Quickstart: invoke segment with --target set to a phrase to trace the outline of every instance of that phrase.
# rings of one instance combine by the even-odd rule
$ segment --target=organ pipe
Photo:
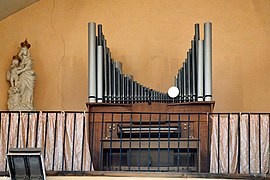
[[[97,102],[101,103],[102,101],[103,103],[103,85],[104,87],[103,80],[103,48],[102,25],[99,24],[98,27],[98,38],[97,55]]]
[[[108,102],[108,80],[109,82],[108,77],[108,59],[107,44],[104,34],[103,36],[103,58],[104,56],[103,60],[104,59],[103,70],[104,74],[103,72],[104,75],[103,78],[104,84],[103,82],[104,88],[103,87],[104,96],[104,102]]]
[[[111,53],[109,48],[107,48],[108,62],[107,67],[108,65],[108,88],[107,86],[108,92],[108,101],[106,101],[110,103],[111,102],[112,94],[112,66]]]
[[[192,97],[192,101],[195,101],[197,96],[196,93],[197,95],[196,90],[196,80],[197,82],[196,75],[196,61],[195,57],[196,59],[195,52],[195,43],[193,39],[191,42],[191,85],[192,93],[191,91]]]
[[[203,101],[203,93],[204,85],[203,87],[204,81],[203,83],[204,79],[204,72],[203,68],[204,70],[203,56],[204,58],[203,53],[204,51],[202,50],[204,49],[203,46],[204,45],[203,40],[198,40],[198,58],[197,62],[198,66],[197,71],[197,93],[198,93],[197,95],[198,101]]]
[[[155,90],[136,81],[131,74],[124,74],[122,67],[124,66],[121,62],[112,59],[112,53],[107,45],[108,44],[102,29],[102,24],[97,25],[98,35],[96,35],[96,23],[90,22],[88,25],[88,80],[89,78],[88,87],[88,99],[90,103],[99,103],[103,102],[108,103],[120,103],[124,104],[128,103],[153,102],[173,103],[199,101],[212,101],[212,23],[204,23],[204,39],[200,41],[200,31],[199,24],[195,24],[195,33],[191,41],[191,45],[188,49],[186,58],[174,77],[174,84],[179,90],[179,96],[173,99],[169,97],[167,93],[162,92]]]
[[[205,83],[204,81],[205,87],[205,101],[211,101],[212,99],[212,24],[209,22],[208,22],[204,24],[204,69]]]
[[[94,103],[92,102],[96,102],[96,25],[94,22],[90,22],[89,24],[88,22],[88,70],[88,77],[89,81],[88,86],[88,94],[89,102]]]

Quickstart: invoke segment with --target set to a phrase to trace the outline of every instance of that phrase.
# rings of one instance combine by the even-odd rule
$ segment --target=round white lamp
[[[174,102],[174,98],[178,96],[179,94],[179,89],[175,86],[173,86],[168,89],[168,93],[169,97],[173,98],[173,102]]]

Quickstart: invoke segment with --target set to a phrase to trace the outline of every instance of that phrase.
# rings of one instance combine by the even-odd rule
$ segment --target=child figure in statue
[[[18,55],[14,55],[16,56],[13,56],[13,60],[9,70],[7,73],[7,80],[9,80],[11,84],[11,87],[17,87],[17,86],[19,82],[19,77],[18,73],[19,67],[20,57]]]

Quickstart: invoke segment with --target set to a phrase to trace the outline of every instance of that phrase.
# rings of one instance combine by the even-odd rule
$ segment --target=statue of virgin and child
[[[31,57],[30,52],[29,50],[31,46],[26,39],[23,43],[22,41],[20,45],[21,46],[19,51],[18,54],[14,55],[9,69],[7,73],[7,79],[10,83],[11,86],[8,91],[9,95],[7,104],[8,106],[8,110],[13,111],[31,111],[35,110],[35,109],[33,105],[33,96],[35,83],[36,75],[32,68],[33,59]]]

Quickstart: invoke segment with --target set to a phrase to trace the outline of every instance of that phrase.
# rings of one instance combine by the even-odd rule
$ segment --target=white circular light
[[[169,97],[173,98],[177,97],[179,93],[179,89],[177,87],[173,86],[169,88],[168,93]]]

